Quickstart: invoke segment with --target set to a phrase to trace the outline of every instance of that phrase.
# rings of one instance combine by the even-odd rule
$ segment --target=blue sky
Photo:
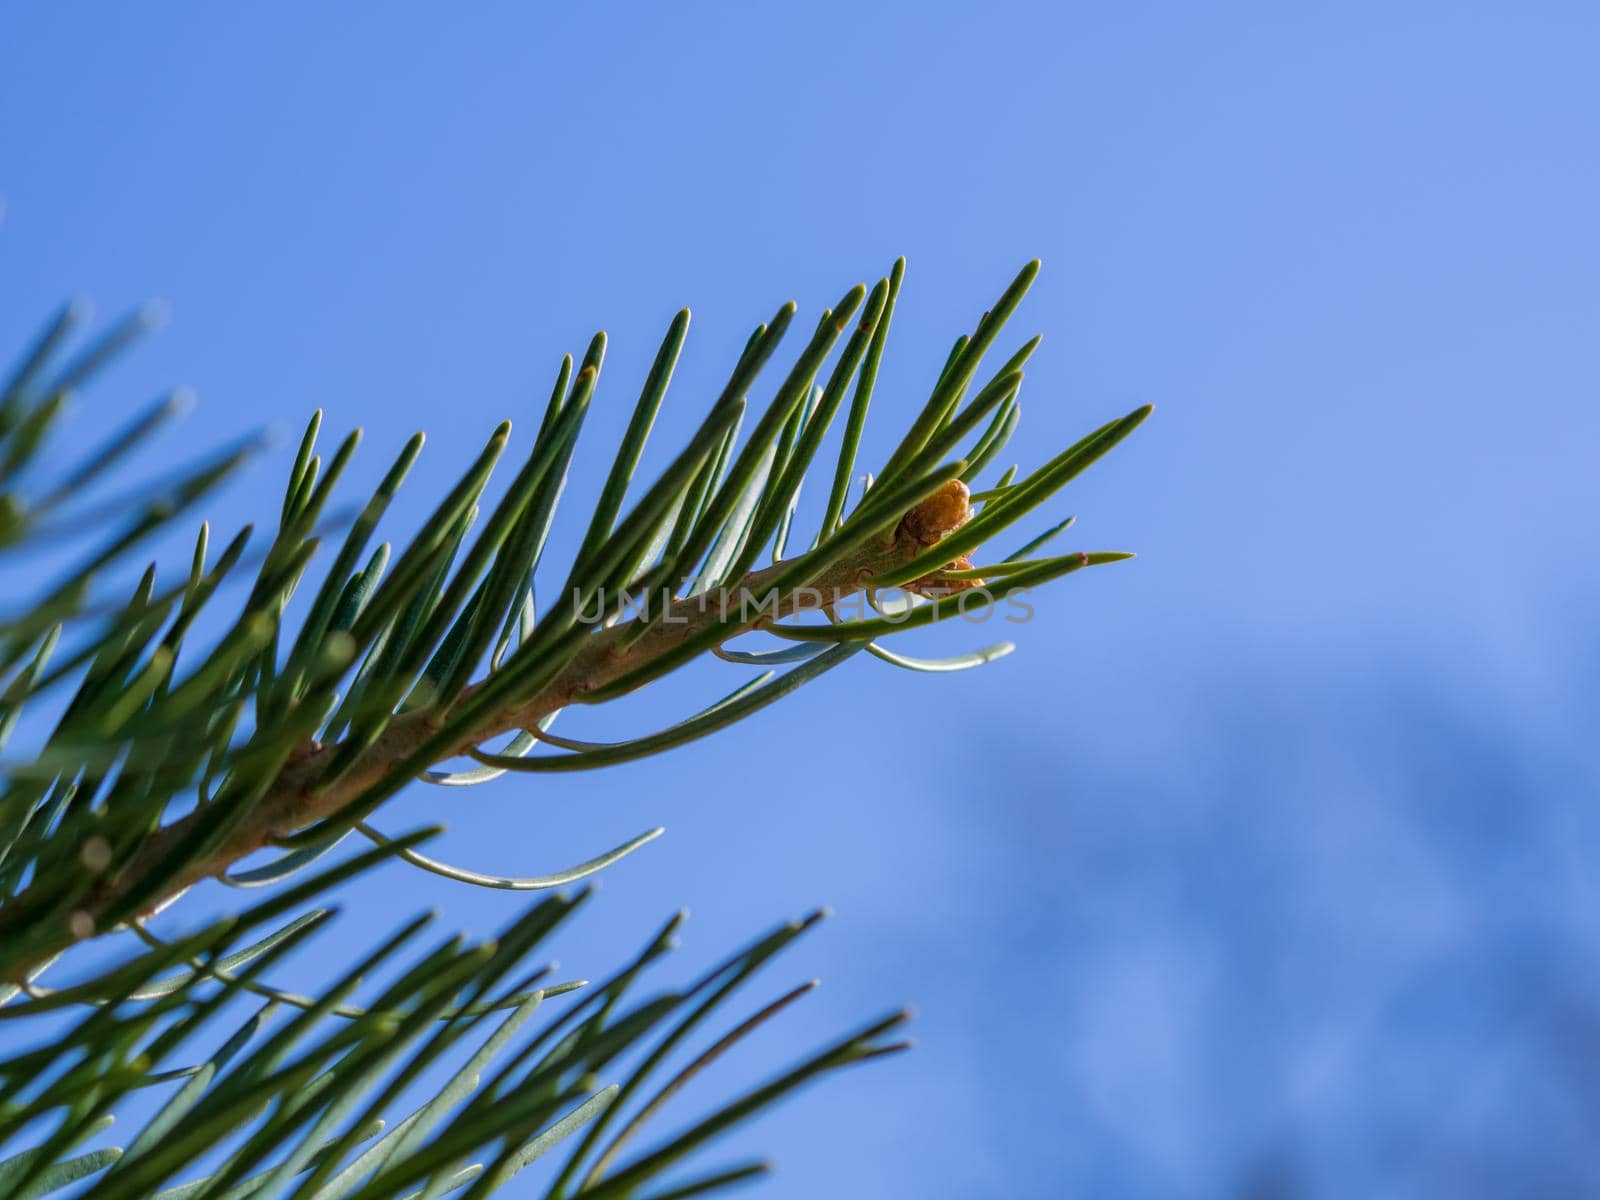
[[[264,425],[293,432],[206,515],[224,527],[267,515],[309,409],[368,432],[351,494],[419,427],[431,440],[397,515],[404,529],[505,416],[528,432],[560,358],[604,327],[612,343],[577,472],[593,488],[671,313],[687,303],[695,319],[650,461],[661,463],[729,369],[751,325],[789,297],[811,314],[903,253],[910,263],[879,390],[869,456],[886,454],[950,345],[1029,257],[1046,266],[1015,327],[1047,336],[1029,369],[1016,454],[1029,466],[1109,417],[1153,401],[1156,418],[1057,502],[1078,548],[1138,550],[1136,562],[1070,579],[1041,595],[1015,655],[979,672],[930,678],[857,662],[717,740],[589,779],[405,795],[388,824],[447,819],[449,857],[489,871],[555,869],[659,823],[669,835],[612,872],[563,962],[591,974],[681,903],[691,908],[687,963],[817,902],[838,910],[791,966],[826,982],[791,1025],[711,1083],[731,1087],[864,1014],[909,1000],[919,1007],[917,1054],[809,1095],[739,1140],[781,1161],[767,1195],[1268,1196],[1570,1194],[1596,1187],[1594,1079],[1571,1060],[1596,1023],[1597,700],[1600,172],[1593,149],[1600,20],[1587,4],[806,5],[141,6],[13,4],[0,19],[0,346],[17,346],[60,299],[90,295],[106,315],[156,295],[171,304],[172,324],[80,404],[79,429],[99,429],[173,383],[195,387],[200,402],[168,456]],[[498,925],[506,903],[399,874],[382,878],[327,947],[331,962],[384,920],[428,902],[472,930]],[[742,679],[728,666],[676,678],[651,701],[585,715],[597,737],[652,727]],[[955,653],[987,632],[942,628],[910,643]],[[562,537],[581,535],[582,502],[569,503]]]

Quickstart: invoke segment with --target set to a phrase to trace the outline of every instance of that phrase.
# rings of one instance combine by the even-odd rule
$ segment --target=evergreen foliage
[[[49,324],[0,391],[0,548],[11,609],[0,615],[0,1118],[0,1197],[21,1200],[69,1188],[103,1199],[486,1197],[546,1152],[563,1154],[545,1195],[596,1200],[705,1195],[759,1174],[759,1162],[683,1175],[679,1165],[721,1133],[820,1075],[897,1050],[903,1013],[872,1021],[652,1145],[639,1133],[696,1073],[804,993],[809,984],[749,1006],[738,994],[818,917],[779,925],[682,990],[642,992],[650,969],[673,945],[674,919],[609,980],[553,983],[531,960],[586,897],[559,891],[639,848],[658,830],[556,875],[505,879],[449,865],[420,851],[433,829],[392,836],[372,824],[382,804],[415,780],[457,788],[515,773],[591,770],[665,751],[725,727],[861,653],[912,671],[966,670],[1005,654],[1006,644],[945,660],[909,658],[879,640],[997,599],[980,585],[1029,588],[1124,554],[1037,554],[1068,521],[981,569],[967,557],[1045,502],[1136,428],[1148,409],[1111,421],[1024,476],[1013,470],[968,498],[1014,433],[1027,343],[980,385],[979,368],[1037,272],[1031,263],[953,351],[892,456],[856,491],[857,455],[904,268],[852,289],[821,320],[764,405],[750,397],[796,314],[791,303],[754,331],[722,392],[658,478],[635,478],[689,326],[686,310],[671,321],[570,565],[545,562],[546,542],[605,357],[605,335],[562,365],[532,444],[497,498],[487,488],[511,432],[506,423],[400,549],[372,542],[423,441],[411,439],[365,505],[341,520],[329,502],[360,440],[353,432],[322,458],[319,413],[305,431],[270,538],[242,530],[214,553],[204,523],[182,582],[162,585],[152,564],[129,586],[128,573],[145,544],[187,517],[254,455],[255,441],[230,446],[163,479],[122,488],[119,466],[181,407],[164,400],[80,458],[59,436],[65,405],[142,332],[139,314],[69,354],[81,316],[70,308]],[[331,889],[393,859],[476,887],[552,891],[485,943],[426,939],[427,917],[408,920],[316,996],[295,995],[272,983],[276,963],[317,936],[332,914],[317,902]],[[556,713],[625,695],[706,654],[769,669],[712,707],[644,737],[604,745],[551,732]],[[156,934],[150,919],[208,879],[267,896],[183,936]],[[797,497],[840,415],[844,422],[814,537],[798,528]],[[154,1117],[110,1148],[97,1140],[127,1099],[152,1088],[163,1098]],[[44,546],[77,559],[55,583],[32,589],[23,557]],[[105,937],[127,951],[64,984],[77,944]],[[447,1084],[397,1121],[393,1105],[426,1072],[452,1067]],[[864,593],[878,614],[846,618],[834,601]],[[764,650],[724,644],[756,629],[780,640]],[[358,1000],[361,979],[389,981]],[[304,618],[285,620],[298,589]]]

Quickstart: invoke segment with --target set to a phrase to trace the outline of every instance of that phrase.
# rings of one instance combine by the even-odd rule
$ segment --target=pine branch
[[[0,943],[12,940],[25,928],[33,944],[27,956],[11,961],[5,978],[13,982],[84,937],[159,908],[202,880],[224,875],[235,862],[321,822],[333,823],[321,836],[338,836],[412,779],[427,764],[464,754],[481,742],[508,731],[534,728],[541,719],[625,678],[630,692],[682,662],[674,652],[710,632],[716,636],[712,646],[771,623],[773,612],[786,617],[822,607],[822,599],[843,600],[859,593],[875,575],[909,561],[922,545],[904,532],[873,540],[803,584],[775,595],[768,582],[786,572],[783,563],[750,573],[728,590],[735,598],[726,617],[720,607],[702,608],[698,598],[674,600],[665,617],[641,631],[639,619],[594,633],[562,672],[532,695],[495,711],[463,731],[435,707],[403,714],[329,787],[318,786],[328,763],[336,761],[348,743],[305,744],[222,843],[173,874],[169,865],[193,842],[210,815],[203,809],[164,827],[150,837],[114,878],[103,878],[49,931],[26,890],[0,909]],[[461,702],[468,708],[484,683],[467,687]],[[741,598],[748,617],[738,613]]]
[[[617,518],[685,334],[687,313],[673,320],[557,603],[534,620],[527,582],[539,560],[572,449],[597,383],[606,340],[598,335],[574,378],[565,364],[530,455],[475,537],[466,537],[510,428],[505,424],[381,580],[387,549],[353,575],[369,538],[421,446],[413,438],[354,523],[284,658],[278,649],[281,612],[318,548],[317,523],[358,440],[352,434],[323,469],[314,451],[321,414],[308,427],[287,486],[278,536],[263,556],[243,614],[200,666],[179,680],[173,664],[186,632],[244,549],[238,538],[208,573],[204,531],[187,585],[158,597],[149,572],[132,602],[67,664],[40,678],[55,631],[8,689],[8,722],[24,700],[88,662],[79,691],[31,774],[10,790],[11,880],[34,854],[33,882],[0,905],[0,979],[18,982],[75,942],[138,919],[258,850],[280,845],[305,857],[343,835],[440,760],[471,753],[493,770],[585,770],[671,746],[719,722],[684,723],[678,734],[553,757],[526,755],[556,712],[631,692],[744,633],[761,628],[788,638],[858,645],[897,667],[956,670],[994,660],[1008,645],[948,660],[912,660],[877,647],[875,638],[966,612],[983,579],[965,555],[1042,502],[1127,435],[1149,410],[1109,423],[1020,482],[996,489],[974,518],[965,482],[973,463],[945,457],[975,435],[974,455],[991,458],[1014,427],[1021,366],[1039,342],[1030,340],[964,408],[960,403],[983,354],[1033,278],[1031,264],[950,358],[922,412],[854,511],[844,518],[841,504],[902,273],[901,264],[875,287],[824,388],[812,384],[866,290],[858,286],[824,317],[738,454],[729,454],[751,384],[791,319],[792,304],[759,330],[697,434],[627,514]],[[233,452],[153,493],[144,516],[7,630],[13,660],[47,625],[80,610],[92,576],[213,488],[241,459]],[[787,540],[800,482],[854,379],[851,417],[822,528],[809,551],[751,570],[763,545]],[[25,466],[60,407],[61,381],[31,397],[25,386],[42,366],[33,354],[4,401],[14,418],[12,465]],[[842,601],[886,585],[901,585],[931,601],[902,619],[835,620]],[[1123,555],[1079,555],[999,564],[1009,588],[1031,586]],[[26,540],[52,508],[12,504],[11,541]],[[199,772],[200,805],[186,816],[163,822],[165,806]],[[109,357],[103,342],[59,377],[76,383]],[[523,740],[511,757],[479,750],[484,741],[514,730]],[[195,741],[185,723],[204,713],[224,713],[224,725]],[[90,869],[67,876],[41,868],[76,853]],[[780,619],[820,608],[833,623],[819,628]],[[341,702],[334,689],[359,655],[366,658]],[[642,615],[618,624],[627,597],[644,597]],[[488,676],[468,681],[501,630]],[[89,809],[88,794],[104,788],[118,805]],[[241,741],[233,732],[248,707],[255,726]],[[27,837],[49,811],[50,837]],[[144,649],[177,609],[159,646]],[[506,654],[513,623],[521,644]]]
[[[870,290],[858,284],[821,318],[764,407],[749,397],[796,313],[791,303],[754,331],[721,394],[655,480],[636,479],[688,328],[687,310],[671,323],[553,601],[535,603],[550,532],[605,358],[605,334],[562,367],[527,454],[497,499],[487,486],[510,441],[506,422],[406,543],[370,545],[423,442],[412,437],[359,511],[340,517],[331,499],[360,442],[352,432],[323,460],[317,413],[294,458],[273,536],[257,549],[245,529],[213,560],[205,524],[182,583],[161,587],[153,564],[116,600],[104,593],[139,549],[210,495],[258,452],[255,438],[105,500],[94,491],[183,405],[164,399],[75,464],[52,446],[71,391],[87,385],[150,321],[139,313],[63,361],[79,311],[58,315],[0,390],[0,563],[44,546],[78,556],[58,580],[0,617],[0,745],[25,726],[35,751],[0,763],[0,1023],[87,1008],[83,1020],[0,1062],[0,1147],[26,1136],[25,1149],[0,1162],[0,1191],[36,1196],[96,1173],[95,1196],[194,1200],[287,1194],[330,1200],[489,1194],[568,1137],[578,1142],[547,1194],[550,1200],[632,1196],[710,1140],[826,1072],[897,1051],[901,1013],[870,1024],[629,1160],[624,1146],[710,1062],[810,989],[790,988],[713,1042],[647,1098],[643,1085],[713,1013],[816,918],[781,926],[686,989],[632,1002],[629,990],[674,944],[675,918],[617,975],[584,993],[514,1054],[509,1041],[541,1005],[583,985],[551,983],[524,961],[584,898],[559,895],[529,908],[493,942],[408,950],[428,921],[412,920],[316,996],[295,994],[273,982],[274,966],[333,919],[322,893],[392,860],[472,885],[518,891],[557,887],[602,869],[656,837],[655,829],[565,871],[505,876],[448,865],[418,851],[429,831],[390,838],[368,819],[412,781],[461,787],[519,774],[593,770],[671,750],[742,720],[854,657],[921,672],[974,669],[1006,655],[1010,642],[936,660],[903,655],[879,643],[893,634],[994,606],[1011,593],[1130,556],[1087,552],[1035,557],[1070,517],[985,567],[969,557],[1050,499],[1142,423],[1148,407],[1107,423],[1031,472],[971,490],[1015,434],[1028,341],[980,387],[978,370],[1038,269],[1030,263],[951,354],[893,453],[847,504],[903,271],[901,262]],[[602,744],[550,731],[556,716],[628,694],[704,657],[770,669],[699,712],[648,735]],[[211,877],[269,898],[186,936],[157,933],[150,920]],[[421,1072],[496,1013],[504,1018],[441,1093],[389,1130],[379,1116]],[[208,1021],[248,994],[293,1014],[269,1036],[264,1009],[198,1065],[170,1065]],[[126,1147],[78,1151],[129,1094],[182,1081],[159,1115]],[[76,942],[132,936],[137,956],[67,987],[41,981]],[[846,421],[816,535],[800,538],[800,493],[836,416]],[[709,1174],[656,1195],[699,1195],[759,1174],[759,1164]],[[353,832],[374,844],[319,871],[314,866]],[[392,984],[356,1003],[362,974],[400,967]],[[174,1184],[203,1156],[227,1147],[215,1175]],[[629,1054],[634,1065],[621,1083],[597,1088],[595,1077]],[[298,629],[284,615],[302,584],[311,594]],[[312,576],[324,539],[340,543],[321,579]],[[728,644],[752,633],[777,639],[763,649]],[[222,596],[241,593],[239,611],[217,621]],[[241,869],[242,859],[275,848],[275,861]],[[487,1064],[501,1050],[513,1057],[490,1078]]]

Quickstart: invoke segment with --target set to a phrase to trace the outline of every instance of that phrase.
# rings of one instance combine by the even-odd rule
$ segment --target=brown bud
[[[971,518],[970,493],[965,483],[959,480],[950,480],[906,514],[901,523],[901,530],[924,546],[931,546],[966,523]]]

